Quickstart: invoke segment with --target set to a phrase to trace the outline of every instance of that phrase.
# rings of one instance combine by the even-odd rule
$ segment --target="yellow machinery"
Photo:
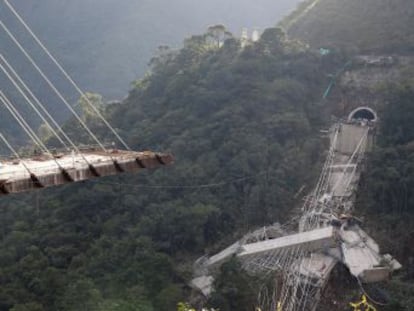
[[[354,308],[354,311],[377,311],[377,309],[367,301],[367,297],[364,295],[362,295],[362,299],[360,302],[354,303],[350,303],[350,306]]]

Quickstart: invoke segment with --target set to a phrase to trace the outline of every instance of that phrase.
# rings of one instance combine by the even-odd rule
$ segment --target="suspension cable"
[[[127,150],[132,150],[128,145],[106,119],[102,114],[90,101],[78,85],[62,66],[50,52],[37,36],[32,30],[31,28],[18,13],[12,5],[6,0],[3,1],[9,9],[30,34],[36,42],[43,50],[49,57],[53,62],[81,96],[85,98],[88,104],[94,111],[97,115]]]
[[[36,144],[53,160],[62,173],[67,179],[74,180],[67,171],[57,160],[38,136],[32,129],[11,102],[4,94],[1,90],[0,93],[0,100],[6,107],[10,112],[19,124],[23,129]]]
[[[45,153],[50,154],[49,150],[44,145],[25,120],[4,94],[1,90],[0,92],[0,100],[11,114],[18,123],[26,133],[38,147],[42,149]]]
[[[7,34],[17,46],[21,52],[22,52],[32,65],[47,83],[49,86],[61,100],[71,112],[82,126],[84,127],[87,132],[105,153],[108,153],[104,146],[96,136],[89,128],[73,108],[67,101],[60,92],[40,68],[34,60],[28,53],[11,32],[4,24],[0,19],[0,25]]]
[[[67,149],[69,149],[67,145],[58,134],[54,129],[49,122],[27,96],[23,91],[16,81],[10,74],[2,64],[0,62],[0,68],[10,81],[24,98],[27,102],[41,119],[51,131],[57,138],[62,145]],[[1,59],[3,55],[0,55]]]
[[[40,101],[34,94],[13,68],[7,61],[3,56],[4,55],[0,54],[0,58],[7,66],[17,79],[22,85],[23,87],[34,100],[42,110],[49,118],[55,126],[72,147],[82,158],[88,165],[91,165],[89,161],[86,158],[80,151],[79,149],[73,141],[66,133],[63,129],[49,113],[42,103]]]

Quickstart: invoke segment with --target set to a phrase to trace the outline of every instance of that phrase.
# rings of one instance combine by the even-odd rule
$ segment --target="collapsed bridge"
[[[315,311],[333,268],[339,263],[344,264],[360,284],[381,282],[389,279],[393,271],[401,269],[400,263],[388,254],[382,254],[378,245],[361,227],[362,221],[353,216],[355,197],[366,151],[372,147],[376,123],[378,118],[374,110],[368,107],[359,107],[350,113],[347,119],[334,124],[329,131],[330,145],[327,157],[314,190],[306,197],[295,232],[277,224],[260,229],[247,235],[239,241],[213,256],[200,258],[195,265],[195,277],[191,283],[192,287],[201,291],[205,296],[209,296],[213,289],[214,276],[222,264],[233,257],[237,257],[246,271],[250,273],[273,273],[282,285],[277,291],[269,304],[261,306],[261,310],[275,310],[279,308],[285,311],[306,310]]]

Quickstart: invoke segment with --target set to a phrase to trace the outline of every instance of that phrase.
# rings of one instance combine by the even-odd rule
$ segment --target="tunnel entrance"
[[[359,107],[357,108],[351,112],[348,118],[348,121],[357,120],[366,120],[374,122],[377,121],[377,116],[376,112],[372,109],[368,107]]]

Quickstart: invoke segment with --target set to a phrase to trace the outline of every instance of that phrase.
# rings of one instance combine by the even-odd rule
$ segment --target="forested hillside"
[[[414,36],[411,30],[414,26],[414,3],[410,0],[366,0],[362,1],[356,0],[309,0],[303,2],[298,9],[281,23],[288,28],[289,35],[299,38],[317,48],[323,47],[327,48],[338,47],[357,52],[366,53],[372,52],[377,53],[411,53],[414,49]]]
[[[86,90],[100,93],[108,99],[122,99],[129,89],[131,81],[144,75],[147,70],[147,64],[159,45],[169,45],[177,49],[184,38],[203,31],[209,26],[215,24],[225,24],[233,33],[240,35],[243,26],[251,30],[256,27],[262,30],[266,27],[273,25],[295,8],[299,0],[263,0],[259,3],[245,0],[232,0],[222,1],[216,0],[204,1],[182,0],[167,1],[157,0],[98,0],[40,0],[36,1],[16,0],[11,2],[56,55]],[[8,21],[10,14],[2,2],[0,5],[0,17]],[[23,36],[28,46],[32,46],[27,36]],[[41,52],[34,48],[35,55],[41,57]],[[21,29],[14,23],[10,23],[17,30]],[[49,66],[51,73],[56,73]],[[17,53],[13,57],[17,61]]]
[[[326,141],[319,136],[319,130],[327,125],[321,95],[328,82],[327,74],[344,61],[339,58],[314,54],[297,42],[288,40],[280,29],[267,29],[259,42],[242,50],[239,41],[229,37],[222,48],[218,48],[213,33],[195,36],[185,41],[183,49],[166,53],[153,60],[152,75],[136,82],[124,104],[112,106],[112,121],[135,149],[172,150],[177,160],[173,168],[144,175],[108,179],[34,194],[26,198],[13,198],[0,210],[2,222],[0,252],[0,310],[123,310],[174,310],[176,303],[187,298],[189,293],[186,284],[191,275],[192,261],[197,257],[228,243],[251,228],[284,220],[295,203],[295,194],[303,185],[308,190],[316,173]],[[222,296],[220,305],[223,310],[229,310],[232,297]],[[239,310],[250,310],[251,306],[234,301]]]
[[[107,105],[104,113],[134,150],[172,151],[177,159],[173,167],[134,176],[115,177],[2,199],[0,214],[0,311],[174,311],[178,301],[187,301],[191,295],[188,285],[194,260],[204,254],[211,254],[231,243],[249,230],[278,221],[282,223],[290,219],[303,194],[311,190],[325,155],[328,140],[321,131],[331,126],[331,111],[338,111],[335,93],[341,86],[331,80],[355,52],[389,53],[394,51],[410,56],[410,38],[406,44],[396,36],[397,29],[409,37],[413,4],[402,1],[343,1],[322,0],[304,16],[298,10],[292,18],[300,16],[290,28],[291,35],[309,41],[312,46],[290,39],[278,28],[268,28],[257,43],[242,48],[239,40],[221,28],[187,38],[180,49],[160,48],[151,60],[151,74],[132,82],[128,96],[119,104]],[[411,311],[414,297],[413,279],[414,167],[413,148],[414,98],[413,70],[401,64],[403,74],[391,84],[375,85],[380,123],[377,134],[377,146],[369,155],[358,195],[358,215],[385,251],[392,253],[405,267],[384,289],[391,301],[381,311]],[[236,261],[224,266],[209,304],[223,311],[252,311],[256,302],[256,280],[242,273]],[[359,288],[339,271],[337,276],[340,281],[324,295],[320,310],[338,310],[338,302],[348,305],[348,298],[360,295]],[[85,112],[83,116],[103,140],[112,139],[93,115]],[[88,142],[72,119],[64,125],[68,133],[80,141]],[[73,61],[86,68],[91,59],[73,54]],[[26,2],[21,9],[40,10],[42,2]],[[314,47],[336,47],[324,57]],[[328,85],[333,85],[332,97],[321,99]],[[68,20],[81,27],[76,14],[68,14]],[[88,37],[87,32],[75,35],[67,29],[68,38]],[[59,29],[47,29],[55,34],[50,38],[60,35]],[[69,43],[65,40],[60,42],[67,52]],[[139,2],[145,7],[158,1]],[[115,52],[104,47],[108,58]],[[129,51],[138,54],[139,50],[135,45]],[[98,29],[105,34],[108,29],[102,26]],[[103,13],[96,10],[94,14],[102,18]],[[110,34],[117,38],[120,31]],[[127,12],[134,14],[132,5]]]

